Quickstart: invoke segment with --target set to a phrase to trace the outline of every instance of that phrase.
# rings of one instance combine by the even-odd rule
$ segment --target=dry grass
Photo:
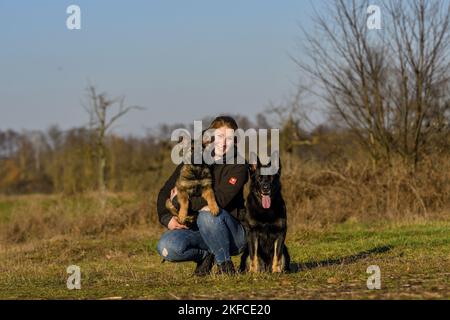
[[[373,168],[370,162],[351,160],[324,163],[300,160],[296,158],[283,158],[283,194],[287,204],[290,230],[300,230],[311,227],[322,228],[349,221],[354,222],[367,223],[385,221],[394,222],[438,220],[447,220],[450,215],[450,158],[425,159],[417,172],[413,173],[399,161],[384,168]],[[154,190],[148,193],[133,193],[107,194],[103,202],[97,193],[80,194],[75,196],[54,195],[4,196],[0,197],[0,233],[2,243],[20,243],[37,239],[46,239],[61,235],[87,236],[118,233],[141,226],[161,230],[156,214],[156,198],[160,185],[155,185]]]
[[[362,160],[337,161],[326,165],[310,162],[304,162],[294,159],[286,159],[283,175],[284,194],[287,204],[291,225],[295,226],[307,224],[321,226],[350,221],[364,222],[383,221],[407,221],[437,219],[447,219],[450,215],[450,157],[433,159],[429,158],[424,160],[421,167],[414,173],[400,161],[396,161],[392,166],[374,168],[370,162]]]
[[[384,169],[375,169],[368,163],[354,160],[323,163],[283,158],[283,192],[287,203],[289,224],[287,243],[299,272],[285,275],[248,275],[226,278],[216,276],[200,279],[191,276],[193,263],[174,264],[162,263],[156,251],[156,243],[163,230],[158,221],[156,211],[156,198],[160,185],[156,185],[150,193],[135,193],[107,194],[104,202],[95,192],[70,196],[52,195],[0,196],[0,298],[12,299],[21,298],[73,298],[192,299],[340,299],[344,298],[409,299],[427,298],[447,300],[450,296],[448,276],[450,245],[448,236],[450,204],[450,159],[426,159],[420,171],[412,174],[400,162]],[[66,288],[66,267],[73,263],[82,267],[82,290],[71,291]],[[370,291],[365,285],[367,277],[366,268],[374,263],[382,268],[383,281],[382,290]]]
[[[8,216],[0,226],[3,243],[22,243],[33,240],[48,239],[60,235],[86,236],[115,234],[140,226],[156,226],[156,221],[150,206],[151,198],[136,194],[107,194],[105,203],[94,193],[68,197],[61,195],[50,195],[14,196],[12,201],[8,196],[8,201],[13,202],[13,206],[9,208]]]
[[[450,299],[449,271],[450,265],[450,240],[448,236],[449,222],[426,223],[370,226],[348,223],[323,230],[307,230],[295,233],[291,231],[287,241],[295,272],[281,275],[263,274],[247,274],[234,277],[213,275],[205,278],[192,277],[194,262],[160,264],[161,260],[156,251],[156,244],[160,233],[144,228],[124,231],[119,234],[90,237],[59,236],[49,240],[31,241],[21,244],[12,245],[0,250],[0,299],[7,299],[178,299],[405,299]],[[368,276],[366,270],[369,265],[378,265],[381,269],[382,290],[368,290],[366,284]],[[74,264],[81,268],[81,290],[67,290],[66,283],[68,276],[65,268]],[[233,257],[236,264],[240,258]]]

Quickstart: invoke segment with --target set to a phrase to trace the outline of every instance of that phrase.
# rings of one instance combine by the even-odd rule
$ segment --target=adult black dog
[[[258,157],[257,164],[250,165],[250,191],[246,202],[247,212],[242,218],[242,222],[246,230],[248,246],[241,257],[240,272],[258,272],[262,271],[271,272],[276,272],[289,271],[290,257],[285,242],[287,227],[287,216],[285,203],[281,191],[281,163],[277,173],[270,175],[261,175],[261,168],[269,168],[271,164],[262,165]]]

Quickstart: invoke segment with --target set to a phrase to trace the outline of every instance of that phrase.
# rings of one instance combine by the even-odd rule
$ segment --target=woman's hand
[[[179,223],[178,218],[174,216],[175,217],[172,217],[168,224],[168,229],[171,230],[188,229],[188,227],[184,225]]]

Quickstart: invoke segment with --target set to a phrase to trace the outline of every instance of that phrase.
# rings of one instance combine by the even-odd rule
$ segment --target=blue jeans
[[[200,262],[209,252],[215,255],[216,263],[220,264],[226,261],[230,261],[232,256],[242,253],[246,245],[245,231],[240,222],[226,211],[222,209],[218,216],[212,216],[210,212],[204,211],[200,211],[197,218],[197,222],[192,229],[172,230],[166,231],[159,240],[157,247],[159,254],[166,260],[174,262],[189,261]]]

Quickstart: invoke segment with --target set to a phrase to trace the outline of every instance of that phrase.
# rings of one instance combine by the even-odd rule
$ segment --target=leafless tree
[[[99,191],[103,193],[106,189],[105,176],[105,170],[107,163],[107,158],[106,135],[116,121],[130,111],[134,109],[138,109],[142,110],[144,108],[137,106],[125,106],[125,97],[123,96],[117,98],[109,99],[105,93],[98,94],[94,86],[90,85],[87,89],[89,98],[89,106],[85,108],[90,116],[90,127],[95,131],[95,148],[98,161],[98,185]],[[108,112],[115,104],[119,105],[118,111],[112,116],[108,118]]]
[[[293,58],[303,71],[317,81],[318,86],[312,91],[325,100],[331,112],[338,116],[356,135],[375,160],[389,159],[393,153],[399,154],[416,165],[431,136],[440,130],[445,123],[445,116],[448,111],[450,59],[450,5],[445,0],[412,0],[408,1],[386,0],[382,2],[383,30],[369,30],[367,23],[369,2],[365,0],[336,0],[328,14],[316,13],[314,30],[304,30],[307,58],[302,60]]]
[[[288,101],[279,104],[275,104],[271,102],[266,112],[273,117],[272,120],[274,126],[280,128],[281,147],[288,153],[292,154],[295,147],[311,143],[308,138],[307,130],[316,126],[309,115],[311,113],[313,104],[307,99],[308,92],[307,88],[302,85],[299,85],[295,92],[286,100]]]
[[[33,154],[35,165],[35,170],[40,172],[41,168],[41,154],[44,150],[45,149],[49,147],[46,143],[45,137],[43,133],[39,131],[35,130],[28,132],[27,133],[33,150]]]
[[[390,19],[391,23],[387,25],[390,41],[386,42],[390,51],[396,53],[392,66],[395,81],[398,85],[393,89],[392,104],[395,111],[397,136],[400,141],[400,150],[417,164],[421,151],[425,149],[433,136],[442,132],[446,124],[446,115],[449,111],[450,47],[450,5],[448,1],[426,0],[416,0],[412,1],[387,1],[384,7]]]

